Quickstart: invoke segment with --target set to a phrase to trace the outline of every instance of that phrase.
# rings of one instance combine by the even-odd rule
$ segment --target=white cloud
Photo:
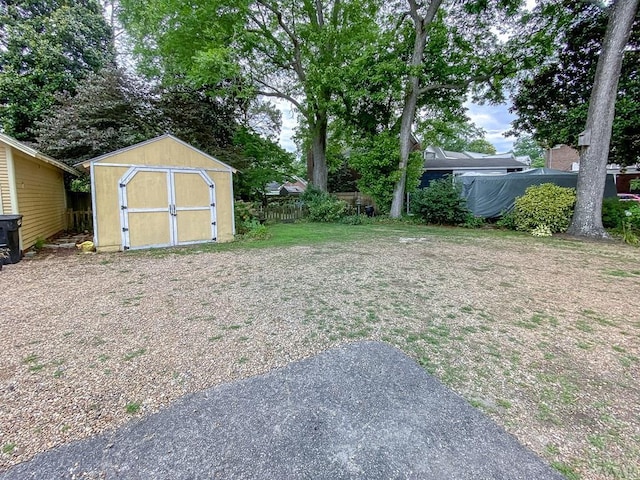
[[[467,115],[475,125],[485,130],[486,134],[485,138],[492,143],[498,152],[507,152],[512,149],[515,138],[511,136],[506,138],[504,134],[510,127],[511,123],[516,117],[508,111],[510,107],[506,104],[494,105],[480,105],[467,102],[465,105],[468,109]]]

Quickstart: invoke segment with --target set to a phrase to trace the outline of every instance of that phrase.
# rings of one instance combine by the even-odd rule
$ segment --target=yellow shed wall
[[[120,164],[127,165],[173,167],[200,168],[214,168],[227,169],[228,167],[218,162],[213,161],[195,150],[184,145],[169,137],[167,137],[122,152],[114,155],[111,155],[100,162],[111,164]]]
[[[12,214],[11,201],[10,197],[9,176],[7,164],[6,146],[0,142],[0,214]]]
[[[93,207],[96,217],[96,225],[94,225],[97,241],[98,242],[96,246],[98,251],[116,251],[121,249],[122,241],[120,219],[119,192],[119,180],[125,174],[129,167],[118,167],[102,166],[96,164],[93,171],[94,179],[94,199],[95,203]]]
[[[226,165],[214,161],[198,152],[170,138],[165,138],[105,158],[93,164],[93,168],[95,225],[98,251],[114,251],[122,249],[119,196],[119,181],[131,166],[153,166],[165,168],[182,168],[225,169],[225,172],[205,171],[215,183],[217,226],[217,242],[227,242],[233,240],[232,174]]]
[[[65,229],[66,198],[63,173],[60,169],[34,159],[14,149],[13,156],[18,207],[18,213],[23,215],[21,233],[21,248],[25,250],[34,245],[38,238],[45,239]]]

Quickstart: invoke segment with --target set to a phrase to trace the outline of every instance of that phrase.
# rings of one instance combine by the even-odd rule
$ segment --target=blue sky
[[[475,125],[485,130],[486,134],[485,138],[494,145],[498,153],[507,152],[511,150],[514,139],[513,137],[506,138],[503,133],[508,130],[515,116],[509,113],[509,105],[504,104],[498,105],[479,105],[470,103],[465,105],[468,109],[467,114]],[[282,120],[283,124],[280,139],[280,145],[287,151],[296,152],[296,147],[292,140],[297,121],[292,113],[290,105],[284,102],[277,102],[282,112]]]

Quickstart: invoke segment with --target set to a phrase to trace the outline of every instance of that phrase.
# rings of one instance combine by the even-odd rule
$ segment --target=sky
[[[467,114],[475,125],[486,131],[485,139],[494,145],[498,153],[502,153],[510,151],[513,145],[514,137],[506,137],[502,134],[510,128],[510,124],[515,118],[514,114],[509,113],[509,105],[505,104],[495,105],[480,105],[469,103],[465,105],[468,109]],[[295,117],[292,113],[291,106],[285,101],[275,103],[282,112],[282,127],[279,144],[286,150],[292,152],[296,152],[296,147],[292,139],[297,122]]]
[[[502,134],[511,128],[510,123],[517,117],[509,112],[509,105],[505,104],[495,105],[487,105],[467,104],[468,111],[468,115],[473,123],[486,131],[485,139],[494,145],[498,153],[511,151],[515,137],[506,137]]]

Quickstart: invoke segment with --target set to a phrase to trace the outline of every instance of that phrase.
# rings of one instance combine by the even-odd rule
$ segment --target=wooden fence
[[[76,232],[93,231],[93,218],[91,210],[81,211],[77,211],[69,209],[66,214],[67,220],[67,230]]]
[[[262,206],[257,207],[257,213],[262,220],[284,223],[291,223],[304,218],[306,215],[306,210],[302,205],[292,204],[270,204],[266,207]]]

